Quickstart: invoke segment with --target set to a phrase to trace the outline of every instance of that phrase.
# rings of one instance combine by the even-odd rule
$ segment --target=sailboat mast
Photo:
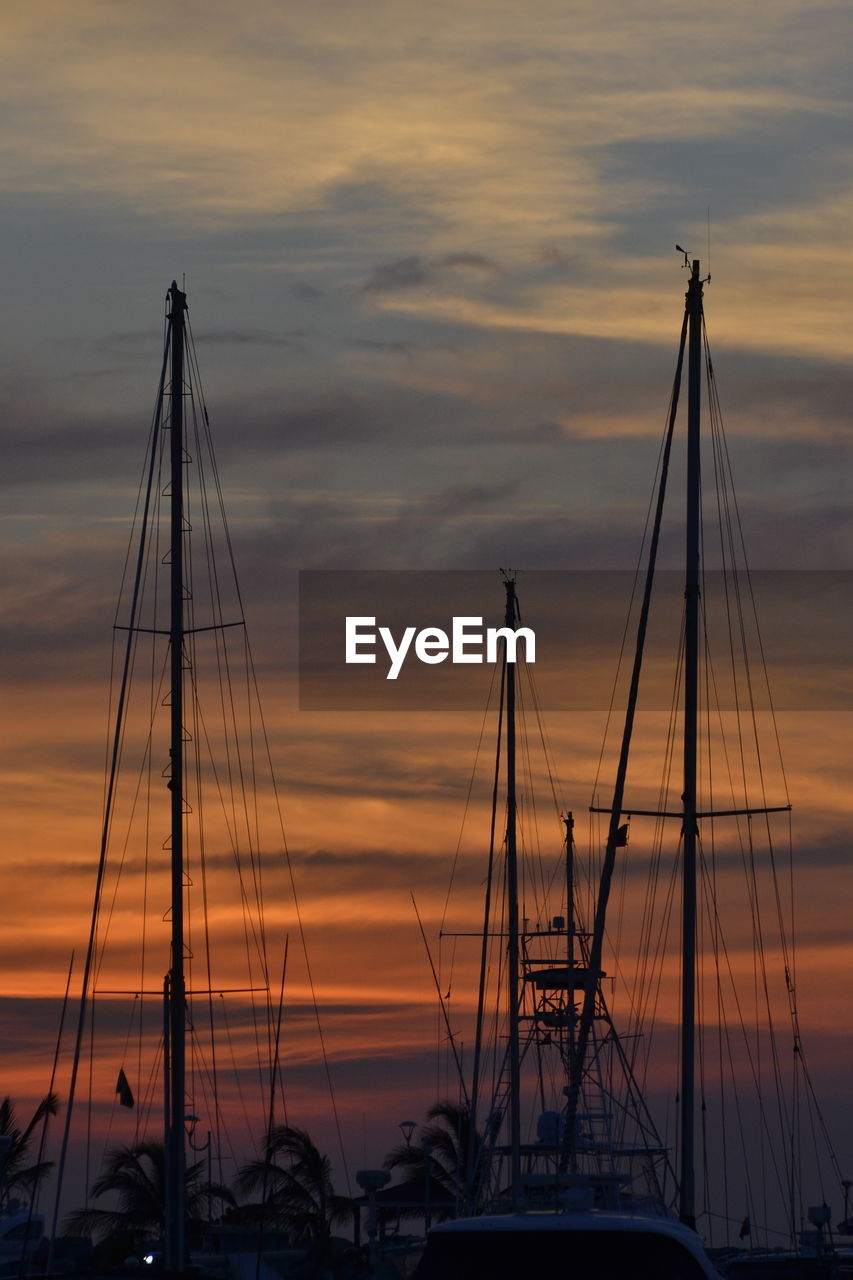
[[[700,560],[701,493],[700,486],[700,421],[703,282],[700,277],[700,261],[693,260],[687,296],[688,338],[687,518],[686,539],[683,797],[682,978],[680,1128],[680,1216],[683,1223],[695,1228],[695,1039],[697,793]]]
[[[185,1260],[185,1030],[186,1004],[184,967],[183,750],[183,643],[184,639],[183,504],[184,427],[183,406],[186,296],[173,281],[169,291],[171,305],[170,428],[171,527],[170,532],[170,696],[171,718],[170,749],[171,839],[171,958],[167,984],[167,1012],[168,1040],[165,1131],[166,1191],[166,1270],[183,1271]]]
[[[517,848],[515,682],[515,663],[507,661],[509,638],[504,643],[506,675],[507,769],[507,810],[506,855],[508,951],[508,1019],[510,1088],[509,1105],[510,1137],[510,1168],[513,1208],[517,1209],[520,1203],[521,1147],[520,1130],[519,962],[519,916]],[[514,578],[506,578],[506,611],[505,624],[509,632],[515,628],[517,607]]]
[[[575,918],[574,895],[574,822],[573,815],[570,811],[563,820],[566,833],[566,888],[567,910],[566,923],[567,945],[567,968],[570,984],[573,980],[575,969]],[[568,1032],[568,1063],[573,1065],[575,1046],[575,997],[574,988],[570,985],[568,989],[569,994],[567,1008]]]

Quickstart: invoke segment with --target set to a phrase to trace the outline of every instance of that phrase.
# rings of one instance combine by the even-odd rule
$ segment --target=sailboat
[[[840,1169],[816,1102],[799,1025],[791,934],[794,899],[791,809],[758,614],[704,320],[701,264],[679,247],[689,278],[675,377],[659,466],[659,481],[637,627],[635,649],[611,805],[590,810],[605,815],[607,833],[590,950],[590,966],[597,968],[604,952],[606,913],[623,834],[630,819],[654,819],[658,850],[669,842],[680,887],[678,1038],[678,1110],[677,1209],[681,1223],[696,1230],[700,1214],[698,1169],[704,1170],[704,1232],[713,1238],[716,1219],[730,1243],[739,1218],[712,1208],[716,1190],[708,1173],[712,1132],[726,1145],[726,1096],[721,1083],[714,1107],[718,1120],[709,1120],[708,1086],[698,1070],[711,1042],[722,1059],[725,1053],[735,1108],[741,1109],[732,1045],[736,1038],[746,1051],[742,1074],[753,1076],[751,1108],[759,1118],[759,1144],[766,1169],[740,1223],[738,1243],[752,1236],[751,1213],[772,1213],[771,1200],[789,1247],[789,1259],[758,1263],[763,1280],[777,1274],[821,1275],[835,1258],[826,1203],[803,1210],[801,1200],[805,1178],[825,1179],[820,1163],[841,1183]],[[684,356],[688,365],[686,464],[686,553],[677,691],[669,721],[669,746],[655,805],[635,804],[628,792],[628,767],[637,711]],[[751,974],[757,995],[748,1028],[743,976],[736,976],[722,918],[719,860],[729,851],[740,859],[751,917]],[[718,567],[710,568],[712,541],[702,513],[700,406],[703,381],[707,386],[710,446],[719,528]],[[798,1135],[800,1096],[809,1103],[809,1123],[825,1148],[807,1172]],[[722,615],[726,667],[721,671],[713,656],[714,605]],[[595,1014],[586,993],[578,1023],[578,1063]],[[738,1131],[739,1159],[749,1164],[743,1116],[733,1108],[730,1123]],[[782,821],[787,886],[777,865],[775,821]],[[716,1000],[715,1027],[701,1028],[697,1009]],[[756,703],[760,685],[770,729],[763,744]],[[730,1274],[748,1275],[749,1259],[726,1261]],[[769,920],[763,920],[762,876],[770,899]],[[736,1032],[728,1025],[725,1002],[736,1010]],[[725,1151],[718,1181],[728,1195]],[[794,1049],[786,1064],[781,1055],[785,1041]],[[569,1114],[575,1105],[576,1084],[569,1092]],[[700,1167],[699,1117],[704,1141]]]
[[[506,737],[506,920],[500,936],[505,947],[506,1071],[497,1109],[488,1115],[481,1154],[504,1157],[506,1173],[493,1178],[479,1214],[433,1228],[418,1273],[423,1279],[479,1273],[507,1278],[572,1259],[572,1274],[621,1277],[715,1276],[697,1233],[697,992],[702,990],[697,964],[703,848],[700,830],[727,818],[748,824],[791,809],[786,795],[778,802],[706,803],[700,785],[700,711],[702,679],[700,652],[708,628],[700,607],[705,580],[700,479],[701,465],[700,418],[704,340],[702,264],[680,250],[689,276],[676,372],[659,466],[659,481],[642,588],[623,729],[610,805],[592,804],[590,813],[605,815],[606,837],[590,933],[578,929],[573,910],[572,821],[566,818],[566,917],[534,930],[520,917],[516,840],[518,815],[515,788],[515,672],[512,663],[504,666]],[[680,823],[677,863],[681,890],[678,1040],[678,1159],[672,1164],[626,1073],[629,1097],[635,1101],[635,1141],[616,1146],[591,1130],[588,1093],[602,1043],[610,1042],[623,1067],[631,1066],[608,1019],[602,984],[606,955],[608,910],[617,864],[632,818],[649,816],[665,831],[670,820]],[[676,726],[680,719],[680,801],[649,804],[634,805],[626,793],[684,358],[687,362],[686,554],[679,690],[680,705],[670,721],[670,770]],[[522,1061],[538,1027],[549,1026],[566,1065],[564,1099],[559,1110],[541,1115],[536,1143],[524,1143],[521,1132]],[[630,1190],[626,1170],[617,1167],[620,1155],[644,1166],[646,1196]],[[786,986],[798,1054],[801,1047],[787,959]],[[515,583],[507,581],[507,627],[515,624]],[[533,989],[540,999],[531,1014],[524,1014],[525,996]],[[477,1115],[477,1048],[471,1109]],[[551,1165],[545,1176],[534,1172],[537,1163]],[[794,1178],[793,1161],[786,1167],[789,1188]],[[673,1195],[662,1194],[668,1174]],[[750,1231],[748,1215],[743,1221],[741,1237]],[[712,930],[719,927],[712,907]]]
[[[186,292],[174,280],[167,292],[162,365],[114,633],[114,722],[108,751],[103,824],[53,1222],[54,1237],[72,1126],[73,1107],[95,1022],[110,1035],[110,1061],[92,1055],[87,1073],[108,1170],[112,1140],[112,1165],[144,1160],[149,1177],[163,1177],[162,1237],[149,1250],[173,1273],[183,1272],[189,1261],[188,1187],[210,1221],[228,1200],[220,1187],[232,1174],[223,1164],[273,1126],[278,1088],[281,1009],[272,996],[273,947],[264,916],[264,873],[269,847],[285,848],[268,747],[190,325]],[[94,1221],[111,1222],[107,1211],[83,1210]],[[246,1129],[234,1134],[234,1113],[242,1112]]]

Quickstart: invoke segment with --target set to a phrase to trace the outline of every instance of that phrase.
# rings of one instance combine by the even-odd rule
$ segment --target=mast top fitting
[[[683,255],[684,260],[681,267],[691,269],[694,278],[699,279],[700,259],[691,259],[689,252],[680,245],[676,244],[676,251]],[[700,283],[710,283],[711,279],[711,272]]]

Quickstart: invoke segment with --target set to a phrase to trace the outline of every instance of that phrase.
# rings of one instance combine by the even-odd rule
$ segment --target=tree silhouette
[[[141,1142],[130,1146],[112,1148],[107,1157],[105,1171],[92,1187],[91,1194],[96,1199],[111,1194],[117,1197],[118,1207],[114,1209],[90,1208],[75,1210],[65,1219],[64,1230],[66,1235],[89,1235],[97,1237],[120,1236],[138,1244],[160,1238],[164,1231],[165,1179],[165,1155],[163,1143]],[[186,1202],[188,1223],[198,1226],[207,1219],[210,1200],[219,1201],[221,1205],[233,1205],[234,1197],[227,1187],[201,1181],[203,1162],[196,1162],[186,1168]]]
[[[8,1095],[0,1104],[0,1136],[11,1138],[11,1142],[0,1182],[0,1210],[6,1209],[10,1200],[15,1193],[19,1193],[30,1199],[41,1179],[53,1169],[53,1162],[43,1161],[28,1165],[30,1150],[38,1126],[47,1116],[57,1114],[58,1100],[56,1094],[50,1093],[41,1100],[28,1123],[22,1129],[18,1124],[14,1105]]]
[[[285,1125],[273,1127],[268,1134],[263,1155],[243,1167],[237,1175],[236,1186],[241,1194],[260,1193],[261,1198],[252,1215],[267,1225],[282,1227],[293,1232],[300,1239],[328,1239],[333,1224],[347,1219],[352,1211],[351,1199],[335,1194],[331,1179],[331,1165],[327,1156],[322,1155],[305,1130]],[[240,1216],[248,1216],[243,1209]]]
[[[469,1158],[472,1154],[476,1165],[482,1144],[482,1136],[478,1133],[474,1135],[473,1149],[469,1151],[471,1144],[470,1110],[466,1103],[459,1104],[448,1100],[440,1100],[427,1111],[427,1124],[421,1127],[418,1141],[398,1145],[385,1157],[385,1167],[389,1169],[401,1168],[413,1178],[426,1176],[428,1160],[429,1174],[458,1200],[465,1201],[470,1197],[466,1183]]]

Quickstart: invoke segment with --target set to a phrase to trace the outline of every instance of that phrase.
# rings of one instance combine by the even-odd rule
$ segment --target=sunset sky
[[[112,621],[161,358],[164,296],[173,277],[185,285],[271,739],[271,748],[351,1169],[382,1160],[405,1118],[419,1119],[437,1094],[435,996],[410,894],[435,945],[482,719],[480,712],[300,711],[297,684],[297,570],[495,570],[495,611],[503,609],[499,565],[525,569],[632,570],[650,493],[674,367],[686,280],[676,242],[711,268],[704,304],[751,564],[759,570],[850,570],[850,294],[853,289],[852,14],[848,0],[722,0],[710,7],[646,0],[637,3],[367,0],[116,3],[112,0],[6,0],[2,24],[2,465],[0,469],[3,888],[0,1001],[4,1040],[2,1093],[33,1100],[46,1090],[68,958],[85,940],[100,830]],[[848,1068],[851,1054],[850,683],[843,645],[831,668],[813,658],[809,601],[790,601],[803,665],[783,663],[779,726],[795,816],[801,1021],[846,1176],[853,1167]],[[295,959],[284,1055],[291,1119],[335,1145],[303,972]],[[565,806],[577,812],[583,842],[607,704],[548,720]],[[487,837],[487,788],[475,792],[462,839],[464,903],[449,918],[471,927]],[[284,933],[295,929],[287,874],[275,863],[266,888],[279,972]],[[745,904],[731,888],[733,947],[746,939]],[[641,745],[637,787],[655,788],[655,771]],[[663,543],[667,568],[681,564],[675,526]],[[834,681],[844,683],[843,710],[832,710]]]

